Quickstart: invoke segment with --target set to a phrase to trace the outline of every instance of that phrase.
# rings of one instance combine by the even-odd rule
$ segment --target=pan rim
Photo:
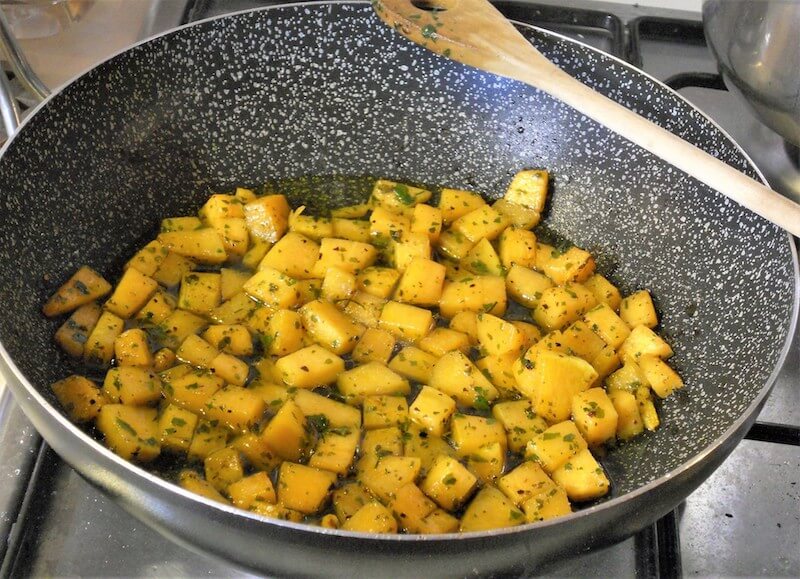
[[[534,529],[538,532],[551,527],[556,527],[612,509],[619,504],[647,493],[684,473],[713,453],[729,439],[745,422],[770,393],[789,353],[800,315],[800,267],[797,248],[792,235],[785,231],[790,250],[794,277],[794,292],[789,330],[775,366],[757,395],[743,413],[719,436],[692,458],[666,474],[626,494],[555,519],[494,530],[435,535],[377,534],[330,529],[266,517],[201,497],[151,473],[138,465],[123,459],[72,423],[42,396],[16,366],[0,341],[0,371],[16,397],[17,389],[44,409],[49,417],[90,447],[103,458],[149,484],[153,484],[168,492],[236,517],[243,517],[258,523],[265,522],[292,530],[373,542],[405,543],[451,541],[456,540],[460,542],[525,533]],[[0,150],[0,160],[30,119],[71,84],[78,82],[97,68],[141,45],[184,29],[220,19],[276,9],[299,7],[333,5],[370,5],[369,0],[315,0],[310,2],[293,2],[222,14],[183,25],[151,36],[116,52],[72,79],[55,88],[50,95],[34,108]],[[649,74],[635,67],[618,57],[558,33],[511,19],[517,25],[597,53],[623,66],[631,73],[643,76],[682,101],[727,139],[763,183],[769,184],[757,166],[746,152],[723,128],[679,93]]]

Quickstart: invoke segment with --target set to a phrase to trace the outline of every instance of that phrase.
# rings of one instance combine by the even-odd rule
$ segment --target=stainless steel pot
[[[703,4],[703,21],[708,44],[718,61],[720,70],[729,88],[749,103],[761,121],[796,145],[800,146],[800,3],[796,0],[706,0]]]
[[[348,2],[288,5],[201,22],[149,41],[113,58],[49,98],[25,123],[0,156],[0,369],[27,415],[52,447],[81,474],[139,518],[181,543],[264,573],[306,575],[431,576],[532,570],[546,561],[626,538],[675,507],[725,459],[754,421],[785,357],[796,325],[800,287],[795,247],[786,233],[538,91],[450,62],[410,43],[378,21],[368,4]],[[613,485],[610,497],[557,520],[497,531],[447,536],[380,536],[317,528],[266,518],[202,499],[111,453],[92,434],[68,422],[49,386],[70,371],[52,338],[59,321],[41,317],[41,303],[84,262],[114,280],[129,254],[157,233],[160,217],[195,212],[211,191],[225,191],[237,185],[259,187],[268,179],[290,179],[289,200],[313,211],[366,199],[363,179],[343,180],[340,175],[369,175],[476,190],[489,198],[501,195],[515,171],[530,166],[547,167],[555,178],[546,220],[550,230],[597,254],[601,271],[628,293],[647,286],[653,293],[686,388],[662,403],[660,430],[619,446],[602,459]],[[525,26],[523,33],[544,53],[575,77],[757,178],[745,155],[710,121],[665,86],[616,59],[551,33]]]

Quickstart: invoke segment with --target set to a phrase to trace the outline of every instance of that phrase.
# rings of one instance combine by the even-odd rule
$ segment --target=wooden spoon
[[[380,18],[410,40],[444,56],[465,64],[528,84],[553,96],[747,208],[800,238],[800,206],[700,149],[595,91],[567,74],[548,60],[518,32],[516,28],[486,0],[415,0],[417,7],[409,0],[373,0],[373,7]]]

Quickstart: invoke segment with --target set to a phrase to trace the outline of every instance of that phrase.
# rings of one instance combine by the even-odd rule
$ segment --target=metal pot
[[[797,319],[799,289],[795,247],[784,232],[534,89],[449,62],[412,44],[382,25],[364,3],[321,3],[278,7],[201,22],[152,40],[114,57],[48,99],[4,149],[0,165],[0,330],[2,370],[23,409],[51,446],[80,473],[140,518],[180,543],[268,574],[428,576],[531,570],[546,561],[624,539],[675,507],[722,462],[752,424],[785,357]],[[236,184],[259,187],[266,179],[295,178],[286,195],[310,208],[366,198],[359,181],[323,176],[370,175],[471,189],[492,198],[501,195],[514,172],[528,166],[548,167],[555,177],[547,221],[550,230],[594,251],[603,271],[627,293],[646,286],[652,291],[687,387],[661,405],[662,429],[612,450],[603,461],[614,486],[610,497],[566,517],[534,525],[458,536],[378,536],[329,530],[269,519],[204,500],[120,458],[66,419],[48,386],[70,371],[51,339],[57,324],[40,316],[41,303],[78,266],[86,262],[113,279],[130,253],[156,234],[160,218],[195,211],[211,191],[226,191]],[[551,33],[525,26],[522,33],[570,73],[753,176],[759,176],[739,148],[712,123],[669,89],[616,59]]]
[[[717,59],[721,73],[728,87],[749,103],[761,121],[795,145],[800,146],[800,3],[794,0],[705,0],[702,8],[705,33],[709,46]]]

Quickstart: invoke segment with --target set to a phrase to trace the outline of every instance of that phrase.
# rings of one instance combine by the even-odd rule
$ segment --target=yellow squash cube
[[[333,383],[345,367],[344,360],[332,352],[320,346],[311,345],[281,358],[275,363],[275,367],[283,382],[289,387],[304,388],[312,388]]]
[[[114,452],[125,459],[146,462],[153,460],[160,454],[160,449],[157,410],[153,408],[140,407],[117,404],[106,404],[101,409],[97,417],[96,426],[103,435],[107,446]]]
[[[361,435],[357,427],[352,428],[340,427],[340,428],[326,432],[321,437],[314,448],[314,452],[309,460],[308,466],[343,475],[347,474],[354,459]]]
[[[431,245],[429,237],[424,234],[407,232],[403,234],[399,240],[393,240],[390,246],[392,259],[392,263],[398,271],[404,272],[410,263],[417,259],[431,259]]]
[[[178,297],[178,307],[188,311],[203,315],[208,313],[219,305],[221,301],[221,287],[220,274],[192,272],[183,276]]]
[[[179,475],[178,484],[183,488],[193,493],[208,499],[224,504],[229,504],[226,498],[209,483],[193,470],[183,470]]]
[[[374,207],[383,207],[391,211],[398,213],[402,213],[419,203],[425,203],[432,195],[431,191],[421,188],[405,184],[384,179],[378,179],[374,185],[370,198],[370,204]]]
[[[439,303],[443,287],[446,267],[441,264],[426,258],[417,258],[410,261],[406,266],[394,295],[395,299],[400,302],[424,306],[434,306]]]
[[[201,414],[205,409],[207,403],[213,394],[222,387],[224,383],[222,379],[206,372],[198,371],[192,371],[184,375],[162,382],[162,387],[168,401],[197,414]]]
[[[244,205],[243,212],[248,228],[255,237],[274,243],[283,236],[287,229],[290,210],[287,200],[284,195],[268,195],[249,202]]]
[[[506,432],[508,447],[512,452],[518,453],[524,450],[528,442],[546,430],[548,426],[545,420],[535,414],[529,400],[515,400],[495,404],[492,408],[492,416],[502,424]]]
[[[357,288],[356,276],[352,273],[337,267],[330,267],[326,272],[322,284],[322,296],[327,300],[332,301],[336,301],[348,299],[354,294]]]
[[[482,351],[490,355],[500,356],[507,354],[520,354],[525,342],[525,337],[512,323],[487,313],[478,313],[477,326],[478,344]]]
[[[153,363],[153,358],[149,348],[147,334],[141,328],[133,328],[122,333],[116,337],[114,347],[115,355],[118,366],[137,366],[145,368],[151,367]]]
[[[516,264],[510,268],[505,280],[506,288],[510,296],[518,303],[524,306],[532,309],[536,308],[544,292],[553,286],[552,280],[542,273]]]
[[[577,320],[586,312],[595,305],[594,296],[580,284],[571,283],[564,286],[554,286],[544,290],[532,314],[532,318],[536,324],[546,331],[558,330]]]
[[[430,310],[389,300],[384,306],[380,314],[379,327],[388,331],[398,337],[412,342],[423,338],[430,330],[433,324],[433,316]]]
[[[170,288],[179,284],[183,276],[195,269],[197,265],[194,261],[177,253],[170,251],[162,261],[159,268],[152,276],[156,281],[166,287]]]
[[[305,304],[300,310],[301,319],[308,334],[313,340],[336,354],[346,354],[351,352],[355,347],[360,336],[363,331],[363,327],[357,324],[347,315],[339,310],[330,302],[318,300]]]
[[[478,480],[464,465],[454,458],[447,455],[439,455],[434,461],[421,485],[421,489],[441,507],[451,511],[455,510],[467,501],[476,487]]]
[[[619,354],[623,359],[637,362],[641,356],[655,356],[665,360],[673,355],[673,351],[669,344],[649,328],[643,325],[638,325],[633,328],[628,336],[619,348]]]
[[[488,410],[492,401],[499,397],[499,392],[462,352],[456,351],[442,356],[433,367],[428,384],[433,387],[456,399],[460,404],[482,410]]]
[[[571,501],[585,501],[604,496],[609,491],[610,483],[602,467],[588,449],[583,449],[571,458],[552,473],[553,480],[563,488]]]
[[[451,432],[450,437],[459,456],[467,457],[477,452],[479,448],[495,442],[505,449],[507,443],[505,431],[503,425],[493,418],[460,414],[453,415],[451,422]]]
[[[229,430],[222,426],[213,426],[210,422],[199,421],[188,449],[188,457],[190,461],[203,461],[207,457],[217,451],[225,448],[229,435]]]
[[[650,293],[646,290],[642,290],[625,297],[621,302],[619,312],[621,318],[628,326],[633,327],[641,325],[651,329],[655,327],[658,323],[658,319]]]
[[[545,471],[551,474],[577,453],[587,448],[587,444],[573,422],[568,419],[552,426],[542,433],[538,435],[526,445],[525,457],[540,464]]]
[[[499,256],[489,241],[484,238],[477,242],[464,256],[460,261],[460,266],[469,272],[478,275],[482,275],[503,276],[505,272]]]
[[[363,420],[363,427],[368,430],[404,424],[408,420],[409,410],[408,404],[405,398],[400,396],[378,395],[365,397],[362,404]]]
[[[368,362],[368,363],[343,372],[337,377],[337,384],[338,390],[349,404],[359,405],[365,396],[390,395],[404,395],[410,393],[410,386],[407,380],[379,362]]]
[[[360,447],[359,452],[362,457],[372,457],[376,459],[391,455],[396,456],[403,456],[404,452],[403,433],[398,426],[389,427],[370,430],[365,432]]]
[[[437,508],[436,504],[425,495],[415,483],[408,483],[397,489],[389,504],[392,511],[400,524],[401,529],[407,532],[416,533],[420,530],[423,520]]]
[[[157,401],[161,398],[161,382],[159,376],[151,370],[134,366],[122,366],[109,369],[106,375],[103,386],[103,392],[106,398],[112,402],[138,406],[147,405]]]
[[[536,261],[537,239],[535,234],[530,231],[513,227],[509,227],[503,231],[499,238],[498,246],[499,250],[499,257],[503,265],[506,269],[510,269],[513,265],[517,265],[527,268],[534,268]]]
[[[670,395],[674,390],[682,388],[684,384],[681,378],[671,367],[658,357],[646,355],[639,358],[639,366],[642,374],[652,389],[660,398],[664,398]]]
[[[377,461],[373,455],[359,461],[357,474],[359,482],[371,493],[383,501],[390,501],[395,497],[397,490],[409,483],[413,483],[418,477],[421,469],[421,463],[420,458],[390,455],[381,457]]]
[[[144,324],[159,324],[174,312],[177,303],[175,298],[171,295],[160,289],[158,289],[150,299],[139,311],[136,315],[136,320]]]
[[[373,266],[365,269],[356,276],[356,285],[358,290],[370,294],[379,298],[386,299],[390,297],[400,277],[400,272],[392,268],[378,267]]]
[[[434,388],[424,385],[409,407],[408,412],[409,418],[428,432],[436,436],[443,436],[450,418],[456,412],[456,403],[454,399],[446,394]]]
[[[597,446],[615,437],[618,424],[618,416],[614,405],[603,388],[591,388],[574,396],[572,402],[572,414],[573,420],[582,436],[590,446]]]
[[[336,481],[336,474],[331,472],[290,462],[285,462],[281,465],[278,477],[278,502],[286,507],[307,514],[313,514],[317,512],[323,507],[329,496],[331,488]]]
[[[249,356],[253,354],[253,344],[252,337],[246,326],[238,324],[216,324],[208,327],[203,334],[203,338],[218,349],[235,356]]]
[[[157,239],[150,242],[135,254],[125,265],[125,269],[132,267],[136,269],[144,275],[152,278],[165,257],[169,252]]]
[[[443,188],[440,195],[439,208],[443,218],[444,224],[448,225],[464,215],[486,204],[481,196],[472,192],[454,189]]]
[[[194,334],[190,334],[182,343],[176,353],[177,358],[181,361],[200,368],[208,368],[219,353],[217,349],[202,338]]]
[[[507,189],[503,198],[510,202],[519,204],[539,213],[543,211],[547,195],[549,179],[549,173],[545,170],[525,170],[517,173],[512,180]]]
[[[517,203],[513,203],[505,199],[499,199],[492,204],[493,209],[505,216],[514,227],[527,230],[531,229],[537,225],[541,218],[541,213]]]
[[[274,487],[267,473],[262,471],[240,479],[230,484],[227,488],[227,492],[230,497],[233,504],[238,507],[247,510],[255,503],[259,502],[271,504],[275,504],[277,499]]]
[[[582,284],[593,293],[598,303],[607,304],[614,312],[618,311],[621,301],[621,296],[619,291],[610,281],[600,274],[595,273]]]
[[[46,316],[53,317],[74,310],[81,306],[88,304],[110,292],[112,287],[102,276],[87,266],[83,266],[47,300],[42,310]]]
[[[57,399],[72,421],[81,423],[90,421],[95,419],[99,413],[101,408],[107,401],[100,389],[91,381],[83,376],[73,375],[53,383],[52,389]]]
[[[419,348],[437,357],[440,357],[449,352],[458,350],[466,354],[470,351],[470,342],[469,337],[465,334],[452,329],[441,327],[436,327],[429,334],[419,341]]]
[[[232,448],[228,447],[216,451],[207,456],[204,460],[204,470],[206,480],[216,489],[221,492],[225,491],[229,485],[242,479],[244,475],[244,469],[239,452]]]
[[[459,530],[463,532],[481,531],[514,526],[525,523],[525,514],[515,506],[513,502],[508,499],[503,492],[491,485],[487,485],[480,490],[467,507],[462,517]]]
[[[200,229],[164,232],[159,234],[158,239],[169,251],[203,264],[215,265],[223,263],[227,260],[227,254],[223,240],[214,228],[209,227]]]
[[[592,330],[596,333],[610,346],[616,349],[623,343],[630,333],[630,329],[626,323],[606,304],[600,304],[588,311],[582,318]]]
[[[424,204],[420,204],[415,206],[412,214],[411,231],[415,233],[423,233],[427,235],[432,242],[436,242],[440,236],[443,221],[441,209]]]
[[[313,277],[312,271],[319,257],[319,244],[305,236],[295,232],[289,232],[278,241],[266,254],[258,266],[259,270],[267,268],[274,269],[294,279],[305,279]]]
[[[432,369],[437,360],[435,356],[413,346],[406,346],[392,358],[388,365],[392,370],[404,377],[422,383],[427,383]]]
[[[336,267],[352,273],[362,270],[374,263],[377,257],[377,251],[375,247],[369,244],[343,239],[329,237],[321,240],[319,258],[314,267],[314,277],[322,278],[329,267]]]
[[[532,461],[526,461],[499,479],[497,485],[515,505],[520,506],[533,497],[553,490],[556,486],[540,465]]]
[[[640,434],[644,429],[638,403],[634,394],[623,390],[616,390],[608,392],[608,395],[613,404],[618,415],[618,422],[616,434],[620,440],[627,440]]]
[[[482,312],[500,316],[505,314],[507,303],[505,283],[503,277],[489,276],[477,276],[463,280],[445,283],[439,304],[440,314],[446,318],[450,318],[463,311]]]
[[[477,345],[477,312],[471,311],[463,311],[456,314],[450,319],[449,328],[463,333],[467,335],[472,345]]]
[[[89,335],[93,330],[97,323],[102,313],[102,309],[96,303],[92,303],[81,306],[73,312],[66,322],[60,326],[55,335],[55,342],[69,355],[75,358],[79,358],[83,355],[85,345]]]
[[[361,425],[361,412],[349,405],[309,390],[298,390],[292,394],[292,399],[306,416],[323,415],[329,427],[336,428],[346,428],[353,427],[358,430]]]
[[[153,279],[130,267],[123,275],[104,307],[108,311],[124,319],[130,318],[145,305],[158,288],[158,283]]]
[[[163,450],[168,450],[173,452],[186,453],[188,450],[198,422],[198,418],[195,414],[176,405],[172,404],[168,404],[161,413],[158,424],[160,435],[160,442]]]
[[[396,533],[398,529],[397,521],[390,510],[379,502],[374,500],[363,505],[350,517],[343,523],[341,528],[344,530],[368,533]]]
[[[247,389],[235,386],[226,386],[216,391],[209,400],[206,406],[205,416],[208,420],[216,421],[235,431],[246,431],[258,423],[261,419],[266,409],[266,404],[261,396]]]
[[[255,299],[269,307],[277,309],[288,309],[299,303],[300,295],[296,288],[297,280],[286,275],[275,269],[269,268],[262,268],[244,284],[243,288],[246,293]]]
[[[395,339],[389,332],[375,328],[368,328],[361,336],[352,353],[352,357],[354,361],[360,364],[372,361],[376,361],[386,364],[389,360],[395,345]]]
[[[449,259],[459,261],[463,259],[476,244],[460,232],[451,229],[447,229],[441,233],[437,242],[437,247],[440,253]]]
[[[290,400],[283,404],[277,413],[268,423],[261,434],[261,439],[275,454],[288,461],[297,461],[304,455],[308,441],[306,431],[306,417],[297,404]]]

